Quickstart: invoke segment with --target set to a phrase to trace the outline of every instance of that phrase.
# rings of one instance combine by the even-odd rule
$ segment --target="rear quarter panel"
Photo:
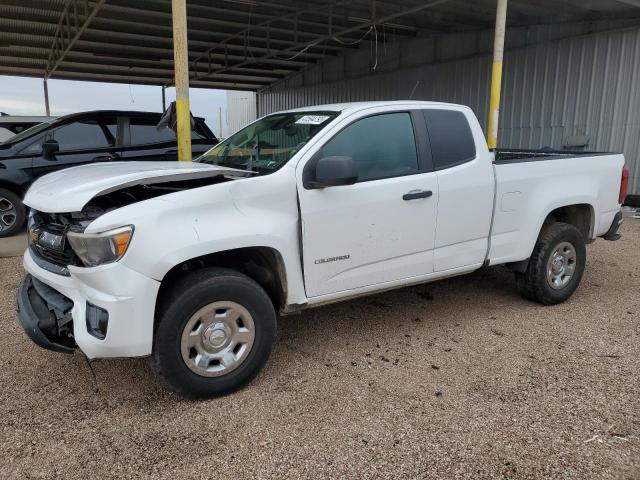
[[[616,213],[620,208],[618,201],[621,175],[624,159],[622,155],[613,154],[575,157],[499,164],[494,165],[497,181],[496,208],[491,240],[490,259],[492,265],[523,260],[530,256],[544,221],[551,211],[564,206],[583,204],[590,205],[592,215],[590,240],[606,233]]]

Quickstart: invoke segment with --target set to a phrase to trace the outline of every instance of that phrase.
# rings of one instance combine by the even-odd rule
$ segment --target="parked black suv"
[[[51,172],[86,163],[125,160],[177,160],[177,144],[174,132],[166,127],[158,131],[156,127],[161,117],[160,113],[125,111],[94,111],[63,116],[51,122],[37,125],[0,144],[0,237],[11,236],[24,226],[26,212],[21,200],[27,189],[36,178]],[[192,131],[192,146],[194,157],[206,151],[219,141],[200,117],[195,119],[195,125]]]

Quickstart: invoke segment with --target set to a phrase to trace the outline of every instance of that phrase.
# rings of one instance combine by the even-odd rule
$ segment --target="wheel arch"
[[[586,244],[595,238],[595,230],[596,226],[595,209],[591,203],[577,203],[556,207],[548,211],[540,227],[538,236],[540,236],[546,225],[556,222],[561,222],[570,224],[577,228],[583,236]]]
[[[593,204],[585,201],[563,205],[554,205],[549,207],[538,217],[537,230],[531,229],[531,236],[525,251],[526,257],[521,260],[506,263],[511,270],[518,272],[524,272],[529,264],[530,258],[538,241],[543,234],[547,226],[557,222],[562,222],[572,225],[578,229],[582,235],[586,243],[590,243],[595,238],[596,218],[595,210]]]
[[[276,311],[284,309],[286,305],[288,292],[286,270],[283,257],[279,251],[271,247],[260,246],[231,249],[203,255],[186,260],[176,265],[167,272],[162,279],[156,302],[156,317],[161,300],[180,279],[194,271],[214,266],[232,269],[244,274],[255,281],[266,291],[272,302]]]
[[[0,180],[0,188],[5,189],[10,191],[16,195],[22,200],[24,196],[25,192],[25,189],[14,183],[6,180]]]

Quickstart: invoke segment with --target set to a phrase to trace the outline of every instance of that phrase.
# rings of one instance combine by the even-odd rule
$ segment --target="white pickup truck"
[[[18,317],[25,331],[37,344],[54,351],[71,352],[78,348],[89,358],[150,356],[153,367],[168,386],[189,397],[209,397],[237,389],[252,379],[266,362],[276,336],[276,316],[368,294],[468,273],[485,266],[502,264],[513,270],[520,291],[528,298],[549,305],[567,300],[579,285],[585,266],[585,245],[599,237],[616,240],[628,175],[622,155],[597,153],[489,151],[477,119],[468,107],[441,103],[402,101],[327,105],[272,114],[257,120],[191,163],[145,162],[91,164],[53,173],[36,181],[26,194],[25,204],[31,208],[24,265],[28,273],[18,291]]]

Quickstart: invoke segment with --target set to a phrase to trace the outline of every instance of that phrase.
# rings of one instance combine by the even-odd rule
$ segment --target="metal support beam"
[[[191,138],[191,125],[189,99],[189,63],[188,54],[186,0],[172,0],[173,45],[174,53],[174,71],[176,94],[176,108],[177,126],[176,130],[178,149],[178,157],[180,161],[191,161],[192,157]]]
[[[368,28],[371,28],[375,23],[369,20],[358,25],[324,35],[318,35],[314,40],[292,46],[286,49],[259,57],[253,57],[236,64],[229,64],[217,69],[214,69],[201,75],[195,75],[194,79],[198,80],[208,78],[232,69],[260,63],[278,56],[279,55],[291,55],[287,60],[293,60],[310,48],[318,45],[325,41],[329,40]],[[431,0],[408,9],[399,11],[395,13],[376,19],[375,24],[378,25],[386,23],[402,17],[407,16],[445,3],[451,0]]]
[[[48,85],[48,81],[46,77],[43,79],[44,95],[46,115],[46,116],[50,116],[50,106],[49,102]]]
[[[58,23],[47,65],[45,77],[50,77],[56,70],[61,62],[87,28],[100,9],[104,4],[106,0],[97,0],[90,11],[88,1],[84,1],[84,13],[82,13],[76,4],[76,0],[69,0],[66,5]]]
[[[490,149],[495,149],[497,145],[498,135],[499,114],[501,91],[505,33],[506,27],[506,17],[508,0],[497,0],[497,8],[495,28],[493,58],[490,97],[490,102],[487,137],[487,142]]]
[[[166,99],[165,90],[165,86],[163,86],[161,87],[162,91],[162,110],[163,112],[166,111]]]
[[[333,7],[350,3],[351,0],[335,0],[335,1],[322,5],[297,9],[291,13],[284,15],[271,17],[264,21],[248,27],[238,32],[229,35],[213,46],[204,52],[193,62],[195,74],[195,79],[199,78],[197,72],[199,63],[207,60],[216,49],[223,49],[226,53],[230,41],[240,38],[244,38],[243,47],[247,48],[247,36],[251,30],[261,30],[271,32],[271,24],[279,21],[292,19],[297,23],[298,19],[301,15],[329,10]],[[269,41],[267,51],[263,56],[259,57],[262,61],[274,58],[280,53],[289,51],[291,47],[285,49],[280,51],[271,51],[270,38]],[[297,44],[296,40],[298,35],[301,34],[296,27],[292,33],[294,38],[293,44],[294,48]],[[213,73],[215,69],[211,66],[209,61],[207,70],[203,77],[206,77]],[[228,70],[231,66],[225,57],[224,71]],[[245,58],[241,63],[247,65],[247,56],[245,50]],[[313,34],[304,34],[308,36],[313,36]],[[251,58],[257,58],[251,55]]]

